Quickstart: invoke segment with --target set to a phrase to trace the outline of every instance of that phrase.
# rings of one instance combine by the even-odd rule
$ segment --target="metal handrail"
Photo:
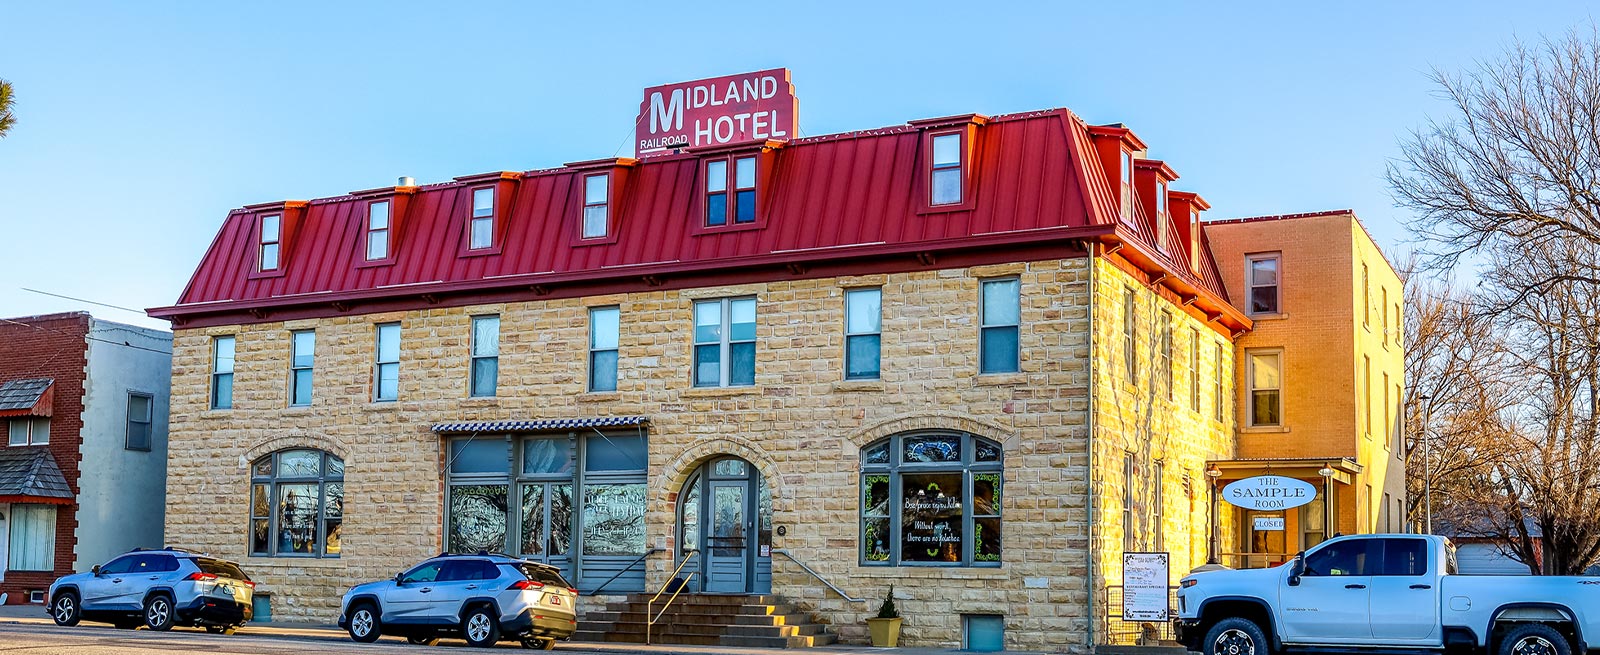
[[[620,570],[604,583],[589,593],[591,595],[598,595],[603,589],[622,575],[644,561],[653,554],[666,551],[666,548],[652,548]]]
[[[673,571],[657,592],[647,603],[646,620],[647,618],[646,635],[646,645],[652,644],[652,628],[666,612],[679,595],[692,579],[696,572],[692,571],[682,581],[673,592],[658,614],[653,609],[654,603],[661,597],[672,584],[683,569],[700,551],[696,549],[688,549],[682,561]]]
[[[773,549],[771,552],[775,554],[780,554],[796,564],[806,572],[832,590],[848,602],[857,603],[865,603],[868,599],[851,597],[834,584],[824,578],[810,567],[796,558],[787,549]]]

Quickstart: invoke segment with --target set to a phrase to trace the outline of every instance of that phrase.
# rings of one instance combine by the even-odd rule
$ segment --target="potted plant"
[[[902,623],[902,619],[895,604],[893,585],[891,585],[883,602],[880,606],[876,617],[867,619],[872,645],[876,647],[897,647],[898,640]]]

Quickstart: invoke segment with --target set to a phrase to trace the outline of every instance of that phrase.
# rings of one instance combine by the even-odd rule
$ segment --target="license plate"
[[[219,585],[219,589],[223,594],[232,595],[234,591],[233,587],[223,584],[225,585]]]
[[[550,600],[550,604],[556,606],[560,606],[562,603],[560,596],[551,596]]]

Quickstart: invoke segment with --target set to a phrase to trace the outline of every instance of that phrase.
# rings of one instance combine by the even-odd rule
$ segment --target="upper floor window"
[[[608,236],[609,174],[602,173],[586,176],[584,180],[584,199],[582,225],[582,238],[598,238]]]
[[[880,378],[881,356],[881,323],[882,317],[881,288],[848,290],[845,294],[845,342],[845,376],[847,380]]]
[[[390,203],[386,201],[379,201],[368,204],[366,255],[368,261],[380,260],[389,258],[390,212]]]
[[[251,470],[250,554],[256,556],[285,556],[336,557],[340,556],[344,496],[343,489],[344,461],[333,454],[317,450],[287,450],[267,455],[253,462]]]
[[[469,232],[469,249],[479,249],[490,248],[493,244],[495,191],[493,187],[484,187],[473,190]]]
[[[1274,253],[1247,256],[1247,277],[1249,314],[1281,314],[1280,273],[1280,255]]]
[[[1168,212],[1167,184],[1163,181],[1158,181],[1155,193],[1157,240],[1157,246],[1163,249],[1168,248],[1171,238],[1171,227]]]
[[[1173,367],[1173,338],[1172,315],[1170,311],[1163,310],[1161,314],[1161,321],[1159,341],[1159,350],[1158,375],[1168,401],[1174,400]]]
[[[500,318],[497,314],[471,317],[471,348],[470,395],[474,397],[494,397],[497,392],[499,344],[500,338]]]
[[[235,336],[218,336],[213,338],[210,409],[230,409],[232,405],[233,377],[235,361]]]
[[[705,201],[707,226],[722,226],[732,224],[746,224],[756,222],[756,156],[733,158],[731,169],[729,159],[719,159],[706,162],[706,194]],[[730,189],[733,197],[730,203]]]
[[[733,298],[695,302],[694,307],[695,320],[694,341],[694,386],[748,386],[754,384],[756,323],[756,300],[752,298]]]
[[[1250,352],[1248,378],[1250,389],[1250,427],[1282,426],[1281,393],[1282,389],[1281,372],[1281,351]]]
[[[620,331],[620,308],[614,306],[591,308],[590,313],[589,392],[608,392],[616,390],[618,371],[618,355]]]
[[[376,341],[374,371],[374,401],[380,402],[397,400],[400,351],[400,323],[386,323],[375,326]]]
[[[1131,288],[1125,288],[1124,292],[1123,313],[1123,351],[1127,376],[1129,383],[1136,382],[1138,373],[1137,332],[1137,300],[1135,291]]]
[[[1380,287],[1380,304],[1382,316],[1380,342],[1386,350],[1389,346],[1390,317],[1387,287]]]
[[[306,406],[311,404],[313,371],[315,344],[315,330],[301,330],[291,334],[290,406]]]
[[[980,332],[980,373],[1011,373],[1020,371],[1019,339],[1020,335],[1020,281],[1016,279],[986,280],[982,284]]]
[[[150,393],[130,392],[128,396],[127,407],[127,422],[125,436],[125,450],[146,451],[151,450],[153,418],[154,412],[154,398]]]
[[[50,419],[46,417],[24,417],[11,419],[9,423],[9,436],[8,445],[13,446],[44,445],[49,443],[49,433]]]
[[[1224,356],[1224,352],[1222,343],[1217,343],[1214,347],[1213,378],[1214,384],[1214,412],[1213,417],[1215,421],[1222,422],[1225,418],[1225,408],[1228,401],[1225,389]]]
[[[1122,149],[1120,157],[1120,186],[1121,216],[1126,221],[1131,221],[1134,215],[1133,196],[1133,158],[1132,153]]]
[[[888,436],[861,450],[861,546],[864,565],[1000,566],[1002,554],[1002,448],[993,441],[960,432],[933,432]]]
[[[931,205],[942,205],[960,203],[963,197],[962,178],[962,136],[958,133],[951,133],[932,136]]]
[[[1361,269],[1362,291],[1362,310],[1363,314],[1362,319],[1362,323],[1364,327],[1370,327],[1371,308],[1372,300],[1371,301],[1369,270],[1366,263],[1362,263]]]
[[[1199,336],[1198,329],[1191,327],[1188,354],[1189,368],[1188,366],[1189,380],[1190,404],[1191,410],[1197,413],[1201,411],[1200,402],[1200,365]]]
[[[270,215],[262,218],[260,228],[260,240],[259,271],[269,271],[278,269],[280,262],[281,240],[281,215]]]

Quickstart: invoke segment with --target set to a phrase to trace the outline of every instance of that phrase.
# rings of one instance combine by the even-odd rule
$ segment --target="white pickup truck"
[[[1404,534],[1347,536],[1332,539],[1276,568],[1192,573],[1180,581],[1177,635],[1188,649],[1210,655],[1262,655],[1290,651],[1384,653],[1417,652],[1510,655],[1586,655],[1593,638],[1600,649],[1600,577],[1508,576],[1457,576],[1453,544],[1443,537]]]

